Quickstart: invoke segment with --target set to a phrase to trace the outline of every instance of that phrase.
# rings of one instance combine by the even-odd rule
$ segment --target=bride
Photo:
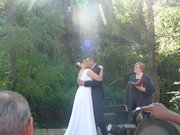
[[[91,92],[91,87],[89,87],[79,86],[79,88],[77,90],[75,97],[72,111],[70,120],[68,126],[68,127],[64,135],[97,135],[94,117],[92,101]],[[95,79],[93,80],[101,81],[103,77],[103,68],[102,66],[98,66],[101,68],[100,74],[98,75],[91,70],[92,69],[87,69],[87,64],[85,60],[83,60],[79,65],[81,69],[80,70],[77,78],[85,81]]]

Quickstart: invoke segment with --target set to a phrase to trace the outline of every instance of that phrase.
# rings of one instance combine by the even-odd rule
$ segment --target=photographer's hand
[[[166,108],[163,104],[159,103],[154,103],[152,104],[151,104],[147,106],[142,107],[141,110],[141,111],[150,112],[151,112],[152,116],[158,118],[170,121],[175,123],[179,125],[180,125],[180,114],[178,114]]]

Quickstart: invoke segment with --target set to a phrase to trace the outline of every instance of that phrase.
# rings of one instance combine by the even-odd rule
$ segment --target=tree
[[[154,17],[153,4],[153,0],[139,0],[139,5],[140,3],[139,10],[139,20],[143,27],[144,33],[145,42],[148,49],[148,66],[147,64],[148,70],[147,70],[148,72],[150,77],[155,85],[155,89],[154,99],[155,101],[159,101],[160,94],[158,82],[157,75],[157,65],[155,49],[156,47],[155,35],[154,22]],[[143,5],[146,4],[147,8],[145,12],[143,12]]]
[[[159,89],[157,77],[157,65],[156,56],[157,56],[155,51],[156,49],[156,44],[154,26],[154,20],[153,1],[151,0],[142,0],[120,1],[116,0],[110,5],[112,6],[110,11],[105,13],[107,15],[112,14],[110,18],[108,18],[108,27],[104,28],[102,32],[102,37],[106,37],[106,40],[108,40],[117,44],[121,46],[126,45],[131,46],[137,49],[134,49],[134,54],[135,52],[139,56],[139,60],[149,63],[147,65],[147,71],[150,77],[155,85],[156,91],[154,95],[154,97],[155,101],[159,101]],[[141,60],[140,58],[141,56],[142,58]],[[138,60],[138,59],[137,59],[134,63]]]
[[[179,58],[180,42],[179,37],[180,35],[179,30],[180,32],[179,22],[180,12],[179,14],[180,2],[176,0],[166,1],[168,0],[162,0],[160,1],[156,1],[155,4],[155,15],[156,13],[155,20],[155,29],[156,33],[157,45],[156,51],[158,55],[158,73],[160,85],[160,93],[161,91],[160,98],[161,102],[165,104],[171,109],[179,113],[180,111],[180,105],[178,104],[180,99],[179,96],[179,81],[180,75],[179,66],[180,56]]]
[[[16,61],[17,63],[16,56],[16,52],[12,50],[11,49],[10,57],[11,61],[10,59],[11,63],[12,77],[10,89],[11,90],[15,89],[15,85],[17,76],[17,68]],[[7,0],[5,6],[5,11],[6,15],[5,17],[6,23],[12,23],[13,17],[13,13],[15,9],[15,1],[9,0]],[[6,35],[9,36],[11,35]]]

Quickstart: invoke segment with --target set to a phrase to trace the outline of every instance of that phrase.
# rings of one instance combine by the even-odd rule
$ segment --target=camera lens
[[[149,112],[141,112],[141,108],[139,107],[137,107],[132,113],[132,118],[133,122],[137,125],[139,123],[145,118],[151,117],[151,113]]]

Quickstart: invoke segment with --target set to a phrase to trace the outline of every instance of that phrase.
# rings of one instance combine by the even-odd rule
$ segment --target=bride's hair
[[[76,63],[75,61],[75,66],[80,67],[81,67],[81,63],[82,63],[86,60],[83,59],[78,60]]]

